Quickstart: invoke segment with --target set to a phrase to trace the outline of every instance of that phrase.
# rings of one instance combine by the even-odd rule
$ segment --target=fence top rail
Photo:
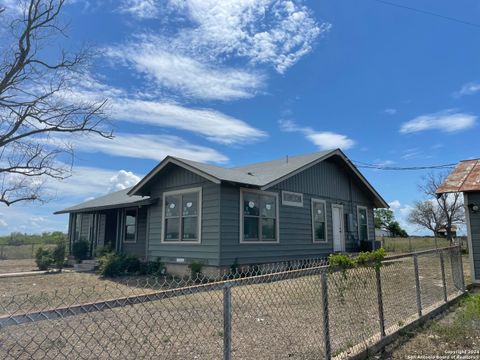
[[[447,251],[455,249],[459,249],[460,247],[459,245],[455,245],[453,246],[443,247],[435,249],[431,249],[418,251],[410,253],[399,254],[397,255],[386,256],[383,261],[385,261],[403,258],[412,257],[416,255],[424,255],[434,253],[438,253],[443,251]]]

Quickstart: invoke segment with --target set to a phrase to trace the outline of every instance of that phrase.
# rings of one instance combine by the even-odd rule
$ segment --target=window
[[[282,191],[282,205],[292,206],[303,207],[303,194],[299,193],[286,191]]]
[[[357,211],[357,220],[358,230],[359,240],[362,241],[367,241],[368,239],[368,229],[367,212],[367,208],[362,206],[358,206]]]
[[[242,233],[241,242],[249,243],[254,242],[278,242],[278,232],[277,211],[278,195],[275,193],[270,193],[259,191],[245,190],[241,189],[240,197],[241,207],[241,222]]]
[[[165,192],[163,198],[163,221],[164,227],[162,237],[162,242],[200,242],[201,194],[201,188],[195,188],[186,190]]]
[[[136,241],[136,231],[137,219],[138,213],[136,208],[132,208],[134,209],[126,209],[125,212],[124,234],[124,242],[127,243],[135,243]]]
[[[313,242],[326,243],[327,241],[327,235],[326,214],[326,201],[317,199],[312,199],[312,222]]]

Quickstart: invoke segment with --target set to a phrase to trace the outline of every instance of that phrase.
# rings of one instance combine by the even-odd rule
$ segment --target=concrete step
[[[96,265],[92,263],[85,263],[81,262],[83,263],[77,263],[72,266],[74,266],[74,270],[78,272],[83,272],[92,271],[95,269]]]

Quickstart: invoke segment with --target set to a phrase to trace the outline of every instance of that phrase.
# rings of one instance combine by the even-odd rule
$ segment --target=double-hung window
[[[324,200],[312,199],[312,223],[313,243],[322,243],[327,242],[327,240],[326,203]]]
[[[124,235],[124,242],[127,243],[135,243],[136,241],[136,237],[137,221],[138,213],[136,208],[131,208],[133,209],[126,209],[125,212]]]
[[[367,208],[362,206],[358,206],[357,211],[358,236],[360,241],[367,241],[368,239],[368,227],[367,212]]]
[[[163,229],[162,238],[163,242],[200,242],[201,204],[201,188],[187,189],[188,190],[173,191],[164,193],[163,200]]]
[[[258,242],[278,242],[278,195],[274,193],[241,189],[240,195],[241,211],[241,242],[247,243]]]

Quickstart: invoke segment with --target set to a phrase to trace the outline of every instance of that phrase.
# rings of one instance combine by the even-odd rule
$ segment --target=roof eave
[[[129,195],[138,195],[139,191],[155,176],[164,168],[171,163],[181,167],[209,180],[216,184],[220,184],[221,180],[196,168],[168,155],[164,160],[163,160],[154,168],[137,184],[126,194]]]
[[[98,211],[116,209],[143,206],[147,205],[151,205],[157,202],[159,199],[144,199],[134,202],[109,205],[88,207],[77,209],[66,209],[54,212],[55,215],[73,213],[93,212]]]

